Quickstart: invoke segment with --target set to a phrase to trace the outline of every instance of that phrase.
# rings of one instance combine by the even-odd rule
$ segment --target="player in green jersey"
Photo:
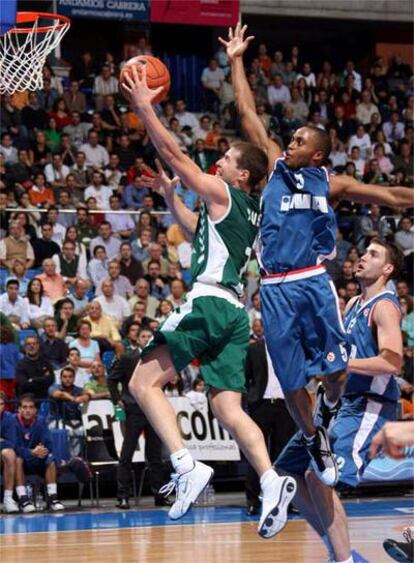
[[[287,509],[296,489],[295,479],[288,477],[279,477],[272,467],[261,431],[241,408],[241,394],[244,390],[244,365],[248,343],[249,329],[247,315],[239,301],[242,290],[241,278],[248,261],[259,223],[258,203],[250,194],[251,189],[264,178],[267,168],[267,157],[262,151],[250,143],[238,143],[232,146],[218,163],[217,175],[213,176],[203,173],[192,160],[182,153],[175,141],[158,119],[151,104],[159,90],[150,90],[147,85],[145,67],[140,78],[135,70],[133,78],[128,78],[121,88],[123,93],[142,120],[153,143],[161,156],[184,183],[198,193],[203,201],[203,206],[199,217],[184,206],[161,171],[158,180],[164,186],[166,202],[187,236],[193,243],[192,275],[194,284],[185,304],[174,311],[157,332],[136,369],[130,383],[130,390],[170,452],[172,464],[176,472],[164,490],[167,494],[176,488],[176,500],[169,513],[171,518],[178,519],[184,515],[213,477],[213,470],[204,464],[194,460],[182,441],[173,409],[161,390],[174,375],[195,357],[199,358],[203,376],[209,387],[210,404],[216,417],[237,441],[249,461],[259,474],[263,496],[262,510],[258,532],[263,537],[272,537],[284,527],[287,521]]]

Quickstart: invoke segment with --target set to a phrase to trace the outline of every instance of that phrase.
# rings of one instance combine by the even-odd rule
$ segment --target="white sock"
[[[51,484],[47,484],[47,492],[49,496],[52,495],[56,495],[57,493],[57,484],[55,483],[49,483]]]
[[[270,488],[274,483],[276,479],[279,479],[279,477],[275,470],[271,468],[264,472],[260,478],[260,483],[263,494],[266,494],[266,490]]]
[[[331,410],[337,406],[338,401],[333,402],[328,400],[326,396],[327,395],[323,395],[322,399],[326,407],[327,407]]]
[[[21,497],[26,495],[27,494],[26,487],[24,486],[16,486],[16,491],[18,498],[22,498]]]
[[[174,468],[177,473],[182,474],[192,470],[194,466],[194,461],[188,449],[184,448],[177,451],[170,455],[171,462]]]
[[[320,537],[324,544],[328,552],[329,560],[331,561],[335,561],[335,554],[332,546],[328,536],[326,534],[321,536]]]
[[[11,499],[13,495],[13,490],[6,490],[5,488],[4,493],[4,501],[6,501],[6,499]]]
[[[340,561],[336,560],[335,559],[335,563],[354,563],[354,560],[352,554],[351,555],[348,559]]]

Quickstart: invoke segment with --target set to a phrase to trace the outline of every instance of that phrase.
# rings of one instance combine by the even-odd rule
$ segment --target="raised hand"
[[[132,78],[130,73],[125,73],[125,78],[120,87],[122,93],[134,109],[139,110],[146,105],[150,105],[157,95],[162,91],[163,87],[160,87],[156,89],[150,89],[147,84],[147,80],[146,76],[147,70],[145,65],[141,65],[141,71],[139,74],[136,66],[132,64]]]
[[[234,31],[230,26],[228,34],[228,41],[220,37],[219,38],[220,43],[225,46],[228,57],[231,60],[237,57],[241,57],[246,50],[251,41],[254,39],[254,36],[250,36],[244,39],[244,35],[247,29],[247,25],[241,26],[241,22],[239,20]]]
[[[157,158],[155,161],[157,169],[157,173],[155,177],[150,178],[148,177],[142,176],[142,180],[144,185],[152,189],[164,197],[171,197],[173,194],[176,186],[180,179],[176,175],[174,178],[170,179],[163,168],[160,161]]]

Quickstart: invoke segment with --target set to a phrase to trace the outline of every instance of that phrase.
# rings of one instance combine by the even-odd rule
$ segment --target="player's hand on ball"
[[[122,93],[131,104],[138,111],[144,107],[152,104],[154,99],[162,92],[163,88],[162,86],[156,89],[150,89],[147,84],[146,72],[147,73],[145,65],[143,64],[140,77],[135,65],[131,67],[132,78],[129,73],[126,74],[123,82],[120,86]]]
[[[229,28],[228,37],[227,41],[219,36],[220,43],[226,47],[226,51],[228,56],[230,60],[243,55],[251,41],[254,39],[254,36],[250,36],[244,39],[244,35],[247,29],[247,25],[241,26],[241,22],[239,21],[235,29]]]

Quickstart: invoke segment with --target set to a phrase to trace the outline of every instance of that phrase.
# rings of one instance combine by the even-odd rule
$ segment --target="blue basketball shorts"
[[[348,358],[348,347],[346,334],[339,309],[338,300],[335,288],[328,274],[320,267],[320,273],[311,277],[274,284],[272,279],[262,279],[261,290],[262,318],[266,342],[273,366],[282,388],[286,392],[304,388],[312,377],[329,375],[346,369]],[[293,276],[288,275],[285,279]]]
[[[369,462],[369,448],[374,435],[389,421],[396,420],[398,404],[390,401],[383,402],[379,400],[375,400],[366,396],[351,398],[343,398],[341,407],[336,418],[329,429],[329,433],[332,449],[337,461],[339,473],[339,483],[354,487],[358,485]],[[303,436],[302,432],[297,432],[288,443],[275,462],[275,467],[293,474],[302,475],[310,468],[310,458],[303,441]]]
[[[49,454],[44,458],[39,458],[32,455],[28,456],[24,458],[24,471],[26,474],[33,473],[40,475],[44,475],[48,466],[54,461],[53,454]]]

